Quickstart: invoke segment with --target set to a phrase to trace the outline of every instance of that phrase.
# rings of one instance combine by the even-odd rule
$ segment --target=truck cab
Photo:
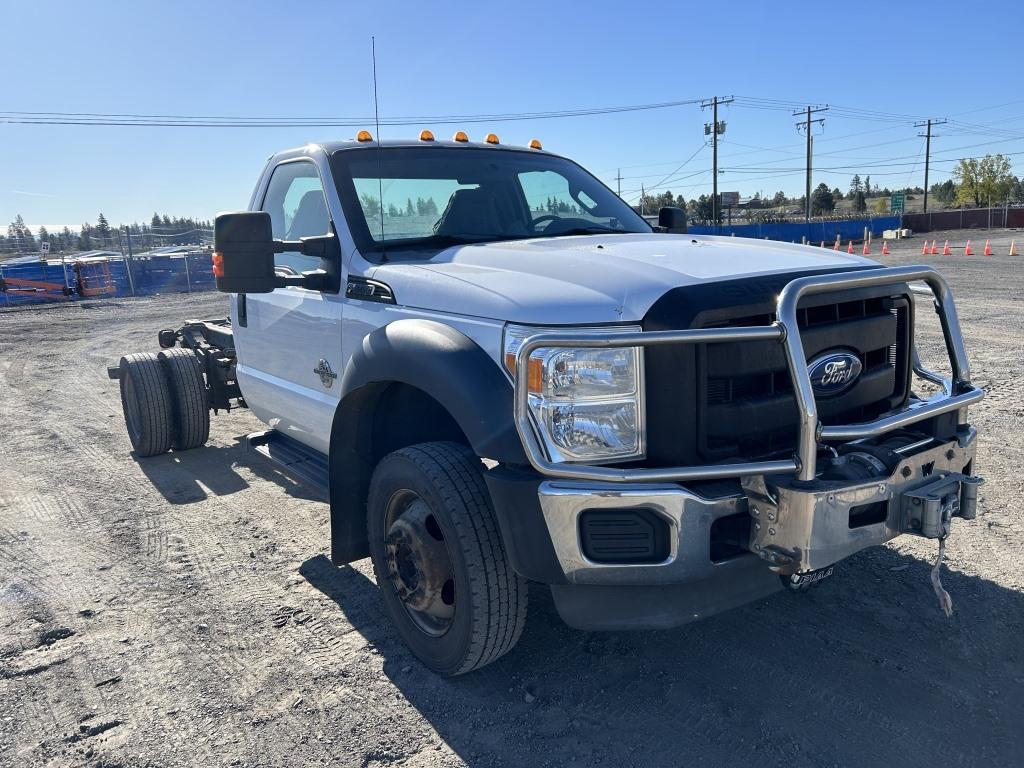
[[[974,518],[978,478],[973,471],[976,437],[967,412],[983,395],[972,383],[952,296],[942,276],[928,267],[887,269],[867,258],[798,245],[688,234],[683,211],[664,208],[654,228],[586,170],[540,146],[506,147],[492,134],[477,144],[460,132],[445,142],[424,131],[416,141],[378,141],[364,131],[355,140],[311,145],[272,156],[245,211],[216,218],[214,268],[219,290],[230,293],[230,317],[162,331],[160,355],[129,355],[116,367],[132,444],[140,455],[198,447],[208,409],[246,405],[269,429],[251,439],[255,448],[321,490],[330,508],[332,559],[339,566],[370,555],[386,609],[414,653],[438,674],[461,674],[495,660],[513,648],[526,619],[527,580],[549,585],[560,616],[573,627],[604,630],[676,627],[787,588],[801,590],[823,579],[845,557],[903,534],[945,540],[953,517]],[[924,369],[914,348],[914,317],[923,290],[942,321],[952,377]]]

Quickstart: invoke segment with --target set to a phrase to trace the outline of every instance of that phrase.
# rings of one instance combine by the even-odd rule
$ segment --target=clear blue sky
[[[4,0],[0,112],[27,111],[295,117],[357,117],[373,115],[369,36],[376,35],[381,116],[488,114],[628,105],[725,95],[833,105],[815,139],[816,180],[845,189],[856,170],[883,186],[923,184],[922,149],[912,117],[949,117],[961,121],[936,130],[932,181],[944,179],[956,156],[1024,152],[1024,93],[1020,86],[1020,33],[1024,12],[1019,0],[972,5],[946,2],[873,2],[788,3],[490,2],[292,2]],[[314,140],[352,137],[353,128],[176,128],[13,125],[0,119],[0,224],[21,213],[29,224],[79,224],[103,212],[113,224],[146,219],[154,212],[203,217],[245,206],[257,175],[270,152]],[[689,198],[710,190],[710,148],[701,149],[706,113],[694,105],[631,113],[465,126],[474,138],[494,129],[506,143],[523,143],[538,135],[547,148],[577,159],[611,185],[621,166],[624,192],[655,185],[676,170],[666,187]],[[788,108],[757,109],[746,104],[721,110],[728,127],[720,147],[720,190],[803,193],[804,144]],[[385,127],[384,137],[415,135],[419,128]],[[898,114],[906,118],[864,119],[863,110]],[[1013,156],[1015,174],[1024,173],[1024,154]],[[458,126],[423,124],[447,136]]]

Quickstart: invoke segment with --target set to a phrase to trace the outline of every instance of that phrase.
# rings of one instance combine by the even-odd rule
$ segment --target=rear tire
[[[210,421],[205,382],[196,357],[189,349],[173,348],[159,352],[158,356],[166,375],[171,398],[173,415],[172,448],[177,451],[186,450],[202,446],[208,441]]]
[[[371,558],[386,608],[406,644],[425,665],[441,675],[451,676],[465,673],[491,663],[512,649],[526,624],[527,582],[514,572],[505,553],[479,459],[467,447],[454,443],[435,442],[412,446],[389,454],[378,464],[371,481],[367,508]],[[446,550],[448,561],[439,567]]]
[[[162,366],[156,354],[150,353],[139,353],[122,357],[119,363],[119,377],[121,398],[128,435],[135,452],[140,457],[148,457],[165,453],[171,447],[173,415],[170,393]]]

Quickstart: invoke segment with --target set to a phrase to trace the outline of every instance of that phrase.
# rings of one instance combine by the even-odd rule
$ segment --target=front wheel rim
[[[386,509],[384,550],[387,575],[390,585],[414,625],[421,631],[431,637],[440,637],[446,633],[454,621],[457,595],[453,560],[439,522],[428,504],[412,490],[402,490],[392,494]]]

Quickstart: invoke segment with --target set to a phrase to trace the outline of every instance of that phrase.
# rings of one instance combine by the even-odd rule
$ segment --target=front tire
[[[371,481],[368,502],[368,529],[372,562],[387,610],[410,650],[430,669],[445,676],[460,675],[488,664],[508,652],[517,643],[526,620],[527,583],[512,570],[505,552],[478,458],[463,444],[435,442],[412,446],[389,454],[378,464]]]

